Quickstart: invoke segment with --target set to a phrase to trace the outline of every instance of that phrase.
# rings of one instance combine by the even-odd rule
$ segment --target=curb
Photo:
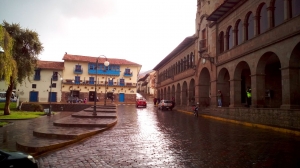
[[[203,116],[201,117],[212,119],[221,121],[228,122],[236,124],[243,125],[245,126],[258,128],[272,130],[278,132],[286,133],[296,135],[296,136],[300,136],[300,131],[277,127],[267,125],[252,123],[240,121],[237,120],[227,119],[219,117],[212,116],[203,114],[199,114],[199,116]],[[177,111],[185,113],[192,115],[194,113],[187,111],[181,110],[177,110]]]

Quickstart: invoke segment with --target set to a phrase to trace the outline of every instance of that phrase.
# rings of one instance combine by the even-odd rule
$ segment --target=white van
[[[5,102],[6,100],[6,92],[0,92],[0,102]],[[12,91],[11,99],[9,99],[13,102],[16,102],[17,101],[17,97],[15,93],[13,92]]]

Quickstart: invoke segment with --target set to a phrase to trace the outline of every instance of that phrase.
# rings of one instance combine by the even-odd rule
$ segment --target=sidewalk
[[[48,151],[50,151],[79,141],[92,135],[96,134],[109,128],[116,124],[117,120],[116,110],[116,106],[109,105],[111,106],[97,106],[96,110],[97,116],[93,116],[93,106],[89,108],[79,112],[58,112],[54,115],[48,116],[43,116],[35,119],[25,120],[7,120],[13,123],[4,127],[0,127],[0,147],[2,149],[13,151],[21,151],[36,156]]]

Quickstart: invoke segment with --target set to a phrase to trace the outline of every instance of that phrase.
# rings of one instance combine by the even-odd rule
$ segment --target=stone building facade
[[[222,91],[222,108],[216,112],[210,110],[210,115],[264,124],[296,128],[300,128],[300,123],[294,118],[300,118],[295,111],[299,112],[300,104],[300,0],[217,0],[213,1],[203,0],[198,0],[196,15],[195,34],[187,38],[153,69],[158,73],[157,91],[160,96],[168,98],[173,95],[179,108],[188,108],[196,101],[203,107],[217,108],[217,90]],[[246,92],[247,87],[251,88],[251,103],[250,108],[245,107],[247,103]],[[189,39],[189,43],[184,42]],[[248,115],[243,115],[244,111]]]

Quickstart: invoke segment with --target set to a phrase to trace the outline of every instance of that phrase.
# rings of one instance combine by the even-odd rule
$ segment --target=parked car
[[[137,98],[136,101],[136,107],[143,106],[146,108],[147,107],[147,103],[145,99],[141,97],[139,98]]]
[[[67,102],[68,103],[83,103],[83,100],[78,98],[79,97],[68,97]]]
[[[0,151],[0,167],[3,168],[38,168],[38,165],[36,160],[30,155],[24,154],[26,153],[18,152],[9,152],[1,150]]]
[[[159,104],[158,105],[158,109],[159,109],[163,110],[168,109],[172,110],[173,106],[172,105],[172,101],[170,100],[161,100]]]

